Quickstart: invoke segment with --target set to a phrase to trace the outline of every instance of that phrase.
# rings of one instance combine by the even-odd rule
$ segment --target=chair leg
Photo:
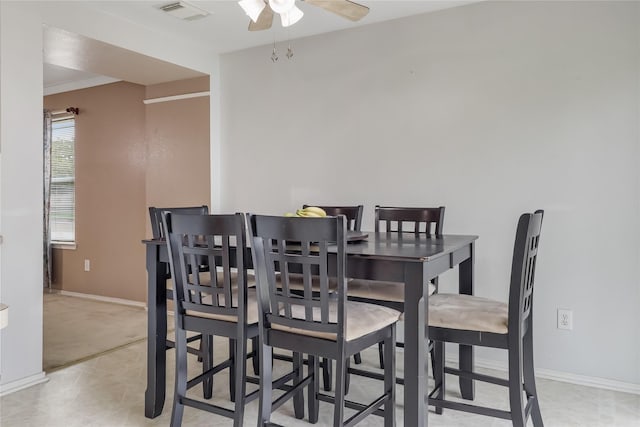
[[[235,373],[234,377],[235,381],[232,383],[230,377],[229,381],[233,386],[235,390],[235,397],[234,418],[233,427],[242,427],[243,423],[244,407],[246,392],[246,365],[247,343],[246,338],[241,338],[236,340],[235,339],[234,364],[231,369]]]
[[[199,353],[197,359],[199,363],[202,363],[203,361],[203,354],[204,348],[203,337],[204,336],[200,335],[199,349]]]
[[[315,356],[309,355],[308,360],[308,371],[312,378],[311,382],[308,387],[308,402],[309,422],[313,424],[317,423],[319,418],[319,403],[318,396],[320,385],[320,375],[319,358]]]
[[[252,364],[254,375],[259,375],[259,360],[258,356],[259,352],[259,346],[258,337],[255,337],[251,339],[252,343]]]
[[[353,356],[355,364],[360,364],[362,363],[361,354],[359,353],[357,353]]]
[[[434,341],[432,354],[433,372],[435,387],[439,387],[438,393],[436,395],[437,399],[445,400],[446,383],[444,370],[445,366],[445,346],[444,342]],[[436,406],[435,411],[438,414],[443,414],[443,408]]]
[[[201,337],[200,346],[200,356],[202,360],[202,371],[206,372],[213,367],[213,337],[210,335],[204,335],[204,333]],[[213,374],[204,379],[203,384],[203,395],[205,399],[211,399],[213,391]]]
[[[435,380],[436,368],[436,361],[434,351],[434,344],[432,340],[429,340],[427,344],[427,352],[429,353],[430,357],[432,372],[432,377],[433,375]]]
[[[389,396],[384,405],[384,427],[395,427],[395,392],[396,370],[395,339],[396,326],[395,324],[391,326],[391,336],[385,340],[384,346],[386,363],[384,373],[384,393]]]
[[[333,387],[332,386],[332,368],[333,364],[331,359],[323,358],[322,360],[323,382],[325,391],[331,391]]]
[[[294,352],[293,355],[293,369],[295,373],[295,377],[294,384],[300,383],[304,378],[304,372],[303,355],[302,353]],[[293,395],[294,411],[295,416],[298,420],[304,418],[304,390],[302,389],[297,392]]]
[[[260,427],[269,425],[271,412],[272,404],[272,347],[268,346],[263,343],[260,346],[260,355],[259,359],[260,379],[258,425]]]
[[[385,368],[384,361],[384,345],[381,341],[380,343],[378,343],[379,363],[380,370]]]
[[[176,363],[175,372],[175,387],[173,404],[170,427],[181,427],[184,410],[184,406],[182,403],[182,398],[186,395],[187,383],[187,352],[186,331],[176,327],[175,334]]]
[[[349,375],[350,360],[348,357],[346,360],[345,367],[344,388],[344,392],[345,396],[348,395],[350,387],[350,373]]]
[[[336,370],[334,408],[334,418],[333,427],[340,427],[343,425],[344,411],[345,389],[346,363],[344,356],[336,360]]]
[[[510,409],[513,427],[525,427],[526,423],[522,394],[523,387],[522,366],[522,348],[519,342],[515,344],[511,344],[508,350],[509,355],[508,356],[509,373],[508,373]]]
[[[535,375],[533,357],[533,336],[531,328],[530,328],[527,334],[524,338],[523,349],[523,363],[524,385],[527,396],[533,396],[534,400],[532,404],[531,415],[534,427],[543,427],[543,422],[541,414],[535,380]]]
[[[236,349],[239,340],[234,339],[229,339],[229,359],[231,362],[229,369],[229,393],[231,402],[236,402],[236,391],[237,391],[235,386],[237,377],[236,376],[236,366],[243,363],[236,358],[237,354]]]

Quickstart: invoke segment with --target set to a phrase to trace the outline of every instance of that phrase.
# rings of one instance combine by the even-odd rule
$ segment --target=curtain
[[[52,276],[51,278],[52,268],[51,233],[49,224],[50,206],[51,172],[51,147],[52,125],[52,115],[51,111],[45,109],[43,116],[43,149],[44,153],[43,170],[43,177],[44,181],[43,190],[43,203],[44,207],[43,212],[43,287],[50,289],[52,284]]]

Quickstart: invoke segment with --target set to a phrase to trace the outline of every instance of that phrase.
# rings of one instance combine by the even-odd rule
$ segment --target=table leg
[[[416,427],[427,426],[427,408],[425,404],[426,386],[427,381],[425,369],[426,347],[425,323],[426,311],[425,296],[428,295],[423,277],[426,277],[424,264],[414,263],[405,266],[405,319],[404,368],[404,423],[405,427]]]
[[[473,295],[474,271],[474,243],[470,244],[470,257],[464,261],[459,266],[459,293],[464,294]],[[466,345],[459,345],[459,369],[464,372],[473,372],[474,368],[474,347]],[[460,377],[459,380],[461,394],[464,399],[473,400],[475,395],[475,385],[473,380]]]
[[[158,262],[160,246],[154,245],[147,245],[147,255],[146,264],[148,276],[148,338],[147,361],[147,387],[145,393],[145,417],[154,418],[162,414],[165,398],[166,376],[166,347],[167,325],[166,278],[166,264]]]

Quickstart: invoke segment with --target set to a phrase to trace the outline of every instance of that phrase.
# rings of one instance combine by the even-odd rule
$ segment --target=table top
[[[438,257],[443,256],[469,244],[475,241],[479,237],[472,235],[445,235],[438,237],[427,237],[422,234],[389,232],[368,232],[369,236],[367,240],[355,243],[349,243],[347,246],[347,255],[358,255],[368,257],[382,257],[386,259],[394,258],[413,259],[417,261],[429,261]]]
[[[377,258],[413,260],[420,262],[430,261],[441,256],[444,256],[477,240],[478,236],[472,235],[443,235],[439,237],[427,237],[423,234],[390,232],[364,232],[368,234],[367,240],[348,243],[346,249],[347,255]],[[164,239],[149,239],[142,242],[148,245],[164,245]]]

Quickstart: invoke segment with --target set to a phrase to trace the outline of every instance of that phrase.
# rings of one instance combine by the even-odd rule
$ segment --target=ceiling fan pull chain
[[[290,28],[287,28],[287,41],[288,47],[287,51],[286,56],[288,59],[289,60],[291,60],[294,55],[294,52],[292,46],[291,48],[291,43]]]
[[[272,62],[274,62],[274,63],[278,61],[277,49],[276,48],[275,40],[274,39],[273,48],[273,49],[271,57]]]

